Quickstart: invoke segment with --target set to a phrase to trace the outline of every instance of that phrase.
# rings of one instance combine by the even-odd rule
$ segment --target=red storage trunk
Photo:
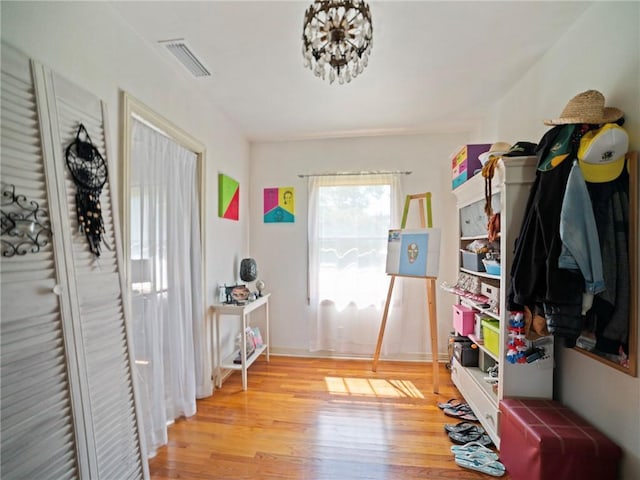
[[[529,399],[505,399],[500,402],[500,460],[504,465],[513,480],[584,480],[588,479],[613,480],[617,478],[618,464],[622,454],[621,448],[582,418],[566,407],[552,400]]]

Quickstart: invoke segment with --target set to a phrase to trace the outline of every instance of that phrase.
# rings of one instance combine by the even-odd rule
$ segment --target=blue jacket
[[[562,242],[562,248],[558,260],[558,267],[565,269],[579,269],[585,281],[585,293],[596,294],[605,290],[605,283],[603,275],[602,258],[598,233],[590,197],[584,178],[577,161],[575,159],[568,178],[562,205],[560,219],[560,235]]]

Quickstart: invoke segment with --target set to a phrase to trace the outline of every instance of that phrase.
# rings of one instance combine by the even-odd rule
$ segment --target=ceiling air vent
[[[200,77],[211,76],[211,73],[195,55],[186,43],[184,39],[171,40],[159,41],[158,43],[165,46],[171,54],[172,53],[184,67],[196,77]]]

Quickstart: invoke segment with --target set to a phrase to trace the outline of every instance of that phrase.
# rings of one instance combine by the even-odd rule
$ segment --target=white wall
[[[120,162],[120,91],[125,91],[204,144],[206,149],[205,177],[205,300],[209,305],[215,297],[215,290],[219,281],[232,282],[236,279],[240,260],[249,254],[249,144],[243,136],[219,110],[198,92],[197,83],[202,80],[191,78],[177,63],[174,68],[161,58],[156,48],[142,42],[139,36],[132,31],[117,12],[106,2],[3,2],[1,4],[1,28],[2,40],[15,47],[107,102],[110,132],[107,142],[111,149],[110,167],[115,174],[112,178],[119,179],[117,172]],[[228,175],[240,182],[240,221],[225,220],[218,217],[218,172]],[[221,334],[226,338],[233,337],[235,324],[229,323],[223,326]],[[119,186],[111,185],[115,195],[120,194]],[[210,324],[206,323],[206,335],[210,337]]]
[[[405,178],[406,193],[430,191],[434,194],[434,224],[444,228],[443,245],[454,244],[455,203],[450,191],[449,153],[468,139],[461,135],[426,135],[348,139],[255,145],[251,148],[234,126],[213,106],[193,92],[192,81],[171,68],[142,43],[108,4],[99,2],[1,2],[1,36],[6,41],[104,99],[109,106],[112,152],[118,152],[118,89],[125,90],[207,145],[207,299],[212,299],[217,280],[234,281],[238,262],[251,250],[269,290],[274,292],[272,307],[272,340],[276,350],[305,352],[307,344],[306,321],[306,186],[296,174],[335,170],[384,169],[413,170],[413,174]],[[541,120],[556,117],[572,96],[591,87],[604,92],[609,104],[624,109],[633,150],[640,150],[640,4],[605,2],[596,4],[567,29],[566,35],[492,108],[472,140],[479,142],[530,140],[537,141],[546,129]],[[640,380],[622,374],[568,349],[557,357],[558,398],[590,420],[625,449],[622,479],[640,478]],[[293,185],[296,189],[296,222],[291,225],[262,224],[262,188]],[[241,222],[224,221],[217,217],[217,172],[228,174],[241,183]],[[437,292],[441,353],[445,348],[445,339],[450,323],[451,296]],[[425,326],[415,326],[421,332],[411,353],[430,353]],[[455,260],[442,262],[441,280],[455,280]]]
[[[251,154],[251,216],[250,239],[252,256],[256,258],[260,275],[273,295],[271,301],[271,338],[274,351],[308,355],[309,338],[307,328],[311,316],[306,302],[307,296],[306,266],[307,252],[307,179],[299,178],[297,174],[370,170],[408,170],[414,172],[402,178],[405,194],[432,192],[433,225],[443,228],[443,245],[456,245],[455,199],[451,192],[451,177],[450,154],[467,139],[461,134],[368,137],[253,144]],[[399,279],[409,291],[408,296],[413,299],[407,317],[403,319],[403,345],[408,358],[431,358],[424,282],[414,279]],[[295,187],[295,224],[264,224],[262,216],[264,187]],[[447,346],[447,335],[451,328],[453,296],[438,289],[437,298],[439,333],[439,352],[444,356]],[[442,253],[439,284],[443,281],[454,282],[456,278],[456,259]],[[417,205],[413,205],[407,226],[418,226]]]
[[[640,2],[624,3],[602,2],[592,7],[569,28],[564,36],[488,113],[487,120],[480,128],[475,137],[479,140],[489,137],[498,137],[510,142],[521,140],[538,141],[548,128],[542,124],[543,120],[557,117],[571,97],[588,89],[597,89],[604,94],[608,105],[620,108],[625,112],[625,128],[630,135],[630,150],[640,150],[640,28]],[[562,348],[557,357],[556,376],[556,394],[558,399],[589,420],[621,446],[624,450],[622,479],[640,478],[640,378],[630,377],[578,353],[571,349]],[[640,345],[640,329],[638,329],[638,345]]]
[[[174,69],[162,59],[154,48],[141,42],[140,38],[106,2],[1,2],[1,32],[3,40],[102,98],[108,105],[111,136],[108,140],[112,149],[111,168],[117,170],[119,163],[119,90],[126,91],[206,145],[206,204],[208,208],[206,216],[206,272],[208,288],[206,298],[212,301],[217,280],[233,281],[241,258],[248,255],[249,169],[249,144],[234,126],[207,100],[197,94],[196,82],[202,80],[190,78],[188,73],[183,74],[179,65]],[[217,175],[220,171],[240,181],[240,222],[224,220],[217,217]]]

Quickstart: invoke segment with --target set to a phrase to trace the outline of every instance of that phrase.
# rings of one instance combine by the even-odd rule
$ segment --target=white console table
[[[215,304],[210,307],[214,316],[215,326],[216,365],[212,365],[212,371],[216,371],[216,382],[219,389],[222,384],[222,375],[225,370],[240,370],[242,375],[242,382],[243,390],[247,390],[247,371],[249,367],[265,350],[267,362],[269,361],[269,293],[264,295],[244,305],[226,304]],[[223,315],[234,316],[241,320],[242,325],[241,344],[240,350],[234,349],[233,353],[223,359],[221,353],[220,328],[220,322]],[[257,348],[248,358],[246,352],[246,329],[249,324],[249,314],[263,307],[265,310],[265,324],[266,330],[263,334],[263,345]],[[234,359],[238,356],[240,352],[240,364],[234,363]]]

